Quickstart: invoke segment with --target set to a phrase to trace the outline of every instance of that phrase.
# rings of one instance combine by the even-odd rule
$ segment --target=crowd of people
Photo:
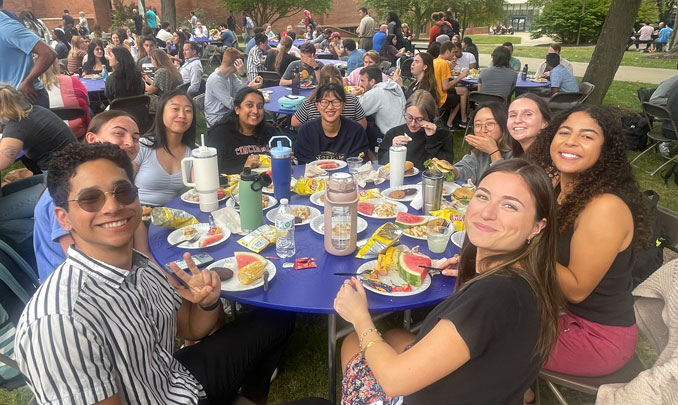
[[[543,95],[526,93],[512,99],[520,65],[509,42],[492,51],[492,66],[481,73],[478,89],[500,95],[508,101],[482,104],[467,112],[468,87],[460,80],[479,64],[472,41],[452,41],[460,29],[452,11],[434,13],[429,48],[411,58],[411,79],[401,77],[398,63],[410,47],[411,33],[394,12],[389,12],[380,28],[363,6],[355,40],[318,27],[309,13],[303,13],[308,41],[297,48],[292,26],[282,33],[277,48],[268,43],[279,38],[268,26],[256,27],[247,15],[241,24],[249,39],[244,53],[238,49],[233,14],[215,36],[223,42],[221,63],[204,82],[197,36],[210,35],[193,13],[189,26],[170,31],[151,8],[142,17],[135,9],[134,34],[124,26],[107,43],[78,34],[66,41],[66,30],[55,30],[58,44],[53,48],[19,22],[0,12],[0,54],[6,57],[0,77],[0,116],[4,124],[0,147],[0,169],[8,168],[21,153],[36,175],[0,195],[0,230],[20,245],[30,237],[41,284],[18,322],[15,351],[19,366],[38,402],[183,403],[230,403],[239,393],[260,404],[266,401],[271,379],[294,325],[294,314],[257,309],[225,324],[217,273],[197,268],[188,254],[184,256],[190,273],[171,265],[171,278],[151,258],[146,227],[141,220],[141,206],[164,206],[182,191],[181,163],[195,145],[198,110],[193,96],[203,93],[208,145],[217,149],[220,173],[238,174],[260,154],[269,152],[268,142],[277,132],[268,119],[260,72],[271,69],[280,73],[280,86],[289,86],[301,71],[317,87],[290,118],[290,127],[298,127],[293,152],[297,163],[357,157],[387,165],[390,145],[407,146],[407,159],[420,169],[433,157],[449,161],[458,180],[478,185],[465,214],[467,234],[460,255],[443,263],[444,275],[456,277],[455,293],[431,310],[417,336],[400,329],[381,334],[369,316],[365,289],[355,278],[346,281],[333,301],[336,312],[356,329],[341,345],[343,403],[423,404],[456,402],[516,403],[533,401],[531,386],[541,368],[582,376],[601,376],[616,371],[632,358],[638,336],[631,291],[631,258],[649,240],[649,217],[627,159],[619,118],[604,106],[579,105],[552,117]],[[108,100],[150,93],[158,96],[152,128],[142,132],[136,117],[119,110],[107,110],[65,124],[49,107],[87,104],[87,93],[76,76],[83,76],[109,70],[104,92]],[[571,90],[571,67],[553,43],[538,74],[550,78],[548,93]],[[465,128],[469,152],[455,160],[451,129]],[[323,50],[349,61],[346,73],[316,57]],[[57,53],[67,46],[68,72],[60,72]],[[174,352],[176,335],[194,343]],[[73,25],[74,19],[64,12],[64,25]],[[394,69],[379,67],[386,60]]]

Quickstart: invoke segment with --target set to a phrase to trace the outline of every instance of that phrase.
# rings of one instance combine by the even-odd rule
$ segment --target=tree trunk
[[[175,0],[161,0],[161,16],[162,14],[161,22],[167,22],[170,24],[171,32],[173,32],[176,28],[176,7]],[[160,26],[160,23],[157,25]]]
[[[676,30],[677,31],[676,26],[677,28],[676,24],[678,24],[678,11],[675,16],[674,22],[672,27],[674,28],[674,31],[671,38],[670,43],[669,49],[671,49],[675,48],[677,40],[676,38],[677,36]]]
[[[633,25],[642,0],[613,0],[589,64],[583,79],[597,86],[586,102],[593,104],[601,104],[619,66],[623,57],[628,38],[629,27]]]

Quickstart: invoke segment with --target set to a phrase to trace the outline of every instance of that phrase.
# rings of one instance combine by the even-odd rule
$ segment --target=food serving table
[[[337,331],[333,300],[346,277],[333,275],[334,272],[354,272],[368,260],[357,258],[353,255],[338,257],[325,252],[323,236],[314,232],[309,225],[297,226],[295,231],[296,253],[293,258],[314,257],[318,268],[299,270],[282,267],[284,260],[272,260],[276,267],[275,277],[271,279],[269,290],[265,291],[261,288],[240,292],[222,292],[222,297],[245,304],[277,310],[328,314],[328,390],[329,400],[334,404],[336,395],[336,369],[335,358],[336,340],[353,331],[350,326]],[[371,313],[380,313],[396,311],[407,311],[416,308],[437,304],[453,293],[456,278],[443,276],[432,277],[430,288],[421,293],[406,297],[390,297],[367,292],[368,306]],[[180,259],[186,250],[179,248],[168,249],[169,244],[167,240],[170,230],[151,225],[149,229],[149,246],[155,260],[161,265]],[[233,256],[234,251],[249,251],[237,243],[241,235],[232,235],[227,241],[202,250],[207,252],[216,260]],[[433,259],[450,257],[459,249],[450,242],[445,253],[433,254],[428,250],[427,242],[402,235],[401,242],[410,247],[419,246],[421,251]],[[199,205],[187,203],[177,197],[166,206],[182,209],[194,215],[201,222],[208,222],[208,215],[199,211]],[[357,236],[359,240],[370,237],[381,225],[390,220],[363,217],[368,223],[368,229]],[[313,206],[308,197],[292,193],[290,203]],[[405,178],[405,184],[414,184],[421,181],[421,174]],[[275,256],[275,246],[270,246],[261,252],[261,256]],[[294,178],[303,175],[305,166],[293,166]],[[376,187],[383,190],[390,186],[387,181]],[[413,209],[406,203],[409,213],[422,214]],[[409,315],[408,311],[405,326],[409,328]],[[264,224],[270,222],[264,216]],[[369,183],[366,188],[375,187]]]

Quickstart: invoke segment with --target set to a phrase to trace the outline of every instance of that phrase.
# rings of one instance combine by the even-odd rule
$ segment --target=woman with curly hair
[[[648,217],[638,186],[626,157],[626,149],[618,117],[608,109],[600,106],[580,105],[558,116],[539,136],[527,152],[528,158],[545,169],[556,186],[559,228],[557,277],[561,289],[567,301],[565,312],[560,318],[559,338],[544,369],[580,376],[597,376],[609,374],[619,369],[633,357],[637,339],[637,329],[633,306],[631,268],[634,250],[644,247],[649,235]]]
[[[471,118],[473,125],[472,132],[466,135],[464,139],[472,150],[453,166],[453,171],[457,179],[464,182],[470,180],[476,185],[478,181],[493,163],[512,157],[511,146],[511,140],[507,126],[507,108],[505,104],[496,102],[479,106]]]

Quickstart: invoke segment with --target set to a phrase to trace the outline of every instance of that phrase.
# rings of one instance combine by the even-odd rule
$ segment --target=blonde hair
[[[0,83],[0,116],[10,121],[17,121],[25,118],[29,115],[33,108],[31,104],[27,102],[23,95],[15,89],[8,83]]]
[[[143,46],[144,38],[145,37],[141,35],[137,35],[135,39],[136,46],[137,50],[137,60],[141,59],[147,56],[148,56]]]
[[[362,57],[363,60],[368,57],[372,60],[376,62],[377,66],[380,62],[380,58],[379,54],[375,51],[374,50],[370,50],[370,51],[365,52]]]
[[[149,57],[156,62],[157,68],[164,68],[168,71],[173,82],[174,87],[180,85],[183,81],[182,77],[179,71],[170,59],[164,50],[160,49],[155,49],[150,52]]]
[[[59,88],[59,81],[58,77],[60,68],[58,59],[55,59],[54,63],[47,69],[43,73],[40,77],[40,82],[42,82],[44,86],[45,90],[50,91],[53,86]]]
[[[277,51],[274,67],[276,71],[279,71],[281,65],[285,54],[289,52],[289,51],[293,45],[293,41],[291,37],[285,36],[282,40],[279,47]]]
[[[80,47],[83,42],[82,36],[76,35],[72,37],[71,44],[71,48],[68,54],[68,58],[73,58],[77,57],[79,52],[84,52],[84,50],[80,49]]]

